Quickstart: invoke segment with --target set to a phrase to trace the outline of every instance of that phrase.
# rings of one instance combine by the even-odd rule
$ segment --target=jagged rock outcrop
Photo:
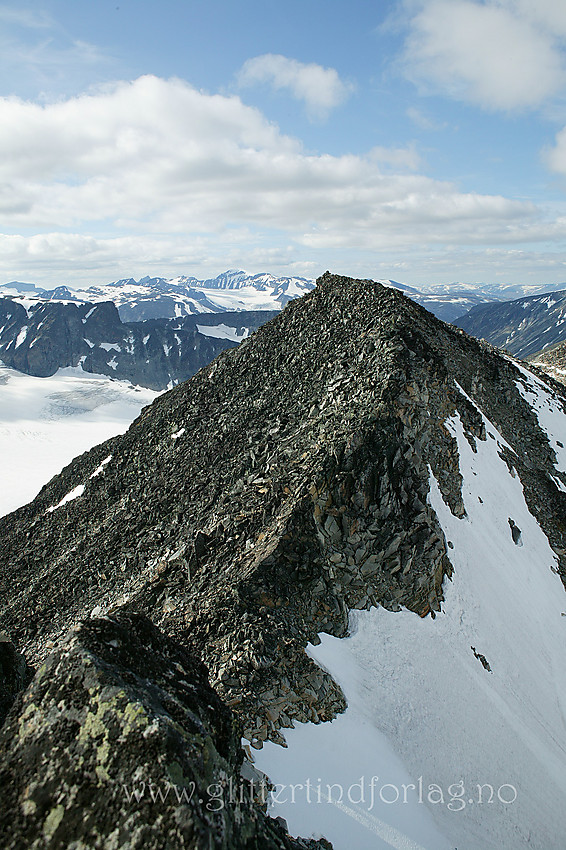
[[[165,847],[285,850],[323,850],[322,843],[291,840],[278,822],[264,815],[260,801],[266,796],[260,780],[241,776],[242,753],[233,716],[209,686],[204,665],[156,629],[145,617],[120,613],[111,619],[91,619],[79,625],[41,667],[0,733],[0,780],[3,796],[0,818],[0,845],[7,850],[65,847],[105,848],[161,848]]]
[[[45,377],[52,375],[61,367],[80,366],[87,372],[105,375],[157,390],[169,388],[187,379],[212,360],[220,351],[237,346],[241,340],[276,314],[268,312],[219,313],[172,319],[155,319],[137,322],[122,322],[114,302],[94,303],[32,302],[26,307],[16,299],[0,298],[0,359],[8,366],[30,375]]]
[[[524,378],[513,362],[491,347],[440,321],[394,289],[326,274],[312,293],[293,303],[234,351],[226,351],[190,381],[159,398],[120,436],[79,457],[43,489],[34,502],[2,520],[0,530],[0,613],[5,628],[34,664],[43,660],[71,625],[86,616],[141,611],[181,647],[188,647],[206,662],[215,690],[240,721],[245,737],[257,748],[267,739],[282,743],[280,730],[298,721],[331,719],[346,706],[338,685],[304,653],[322,630],[341,637],[348,633],[348,610],[380,605],[395,611],[404,606],[424,617],[440,611],[444,582],[452,571],[446,539],[428,500],[430,469],[453,515],[464,516],[457,446],[444,421],[458,412],[470,444],[489,439],[479,407],[507,441],[498,451],[520,477],[528,504],[561,560],[561,578],[566,576],[566,526],[564,518],[566,476],[556,470],[554,450],[518,386]],[[553,384],[557,404],[564,404],[563,390]]]

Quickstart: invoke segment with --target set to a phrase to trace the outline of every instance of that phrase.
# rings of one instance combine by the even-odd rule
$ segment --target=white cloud
[[[563,5],[544,0],[535,4],[530,0],[486,0],[485,4],[473,0],[421,0],[410,5],[409,31],[405,44],[403,60],[407,74],[413,81],[428,84],[453,97],[473,102],[490,109],[510,110],[537,107],[565,87],[566,75],[561,41],[566,34],[566,13]]]
[[[524,0],[499,0],[500,5],[514,13],[522,16],[537,26],[554,36],[566,36],[566,6],[559,0]]]
[[[0,277],[9,280],[34,272],[70,282],[78,275],[112,279],[132,274],[191,271],[195,266],[217,272],[224,266],[287,268],[290,263],[321,263],[322,269],[332,266],[332,257],[349,255],[354,270],[357,250],[378,253],[445,245],[493,245],[564,238],[564,225],[545,221],[534,205],[501,197],[460,192],[455,185],[418,174],[419,158],[414,148],[376,148],[363,155],[306,154],[298,141],[285,135],[254,108],[245,105],[239,98],[205,94],[180,81],[147,76],[130,83],[121,82],[89,94],[43,105],[14,98],[0,98],[0,233]]]
[[[326,118],[332,110],[346,100],[353,90],[353,86],[341,80],[337,71],[332,68],[326,68],[314,63],[307,64],[277,54],[266,54],[247,60],[238,75],[240,87],[266,83],[277,89],[287,90],[297,99],[303,101],[311,118],[320,119]]]
[[[80,90],[92,82],[92,73],[107,74],[114,63],[108,52],[82,39],[77,39],[47,13],[43,11],[0,5],[0,76],[3,80],[4,93],[19,92],[41,93],[44,98],[53,98],[63,91],[67,93]]]
[[[542,153],[543,159],[547,166],[553,171],[559,174],[566,175],[566,128],[563,129],[557,133],[554,147],[545,149]]]
[[[171,277],[181,274],[194,274],[211,277],[228,268],[263,270],[314,277],[326,269],[323,262],[317,263],[307,256],[302,256],[296,245],[276,237],[269,238],[245,228],[212,235],[193,235],[188,240],[184,234],[161,236],[143,234],[118,237],[97,237],[80,234],[51,232],[29,236],[0,234],[0,282],[7,282],[12,279],[29,280],[48,288],[61,284],[77,288],[129,277],[139,278],[148,274]]]
[[[4,5],[0,5],[0,21],[6,25],[13,25],[22,27],[28,29],[38,29],[49,28],[53,26],[53,22],[46,12],[42,11],[37,11]]]
[[[416,209],[419,217],[437,221],[438,212],[450,199],[459,198],[475,220],[478,206],[483,217],[503,219],[532,214],[529,205],[489,196],[460,195],[452,185],[415,175],[383,173],[382,163],[415,168],[419,161],[414,149],[375,149],[366,156],[305,155],[297,141],[284,135],[257,110],[244,105],[239,98],[203,94],[181,81],[143,77],[132,83],[121,83],[100,92],[42,106],[8,97],[0,100],[0,200],[9,214],[0,215],[0,226],[54,226],[68,228],[89,222],[110,220],[128,228],[158,232],[204,232],[218,230],[229,224],[251,224],[297,231],[317,225],[366,229],[371,220],[388,221],[393,205],[409,226]]]

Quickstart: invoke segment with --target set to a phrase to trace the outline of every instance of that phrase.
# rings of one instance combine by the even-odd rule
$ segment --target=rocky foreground
[[[488,438],[478,405],[508,443],[499,453],[521,479],[528,505],[557,554],[561,579],[566,577],[565,475],[556,469],[554,450],[517,385],[522,374],[509,358],[440,321],[394,289],[326,274],[312,293],[293,303],[235,350],[225,352],[193,378],[147,407],[126,433],[77,458],[27,506],[3,519],[0,529],[0,617],[14,648],[1,657],[7,680],[1,695],[5,707],[36,669],[35,678],[13,703],[0,737],[0,782],[8,790],[0,821],[0,844],[7,847],[298,847],[280,825],[265,817],[254,781],[239,800],[231,802],[227,789],[250,776],[237,742],[240,732],[257,749],[267,739],[284,744],[281,730],[298,722],[329,720],[346,707],[340,688],[303,650],[323,632],[346,636],[349,610],[379,606],[434,617],[443,603],[443,583],[452,573],[448,544],[428,499],[430,469],[453,516],[464,516],[457,446],[444,422],[458,412],[471,447]],[[214,810],[214,783],[221,783],[223,807]],[[197,790],[189,800],[173,797],[181,788]],[[555,384],[556,404],[564,404],[563,388]],[[154,789],[172,787],[164,802]],[[131,791],[145,789],[132,806]]]

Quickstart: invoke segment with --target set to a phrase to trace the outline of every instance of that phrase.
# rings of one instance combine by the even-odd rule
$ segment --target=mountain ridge
[[[332,677],[306,656],[305,646],[320,643],[319,632],[343,638],[348,632],[348,612],[378,607],[394,613],[404,609],[425,618],[441,617],[446,583],[452,574],[451,549],[430,499],[432,475],[450,521],[466,523],[458,445],[447,423],[457,417],[470,450],[493,441],[510,481],[520,479],[528,508],[550,542],[563,586],[566,574],[566,526],[562,519],[566,492],[566,472],[559,466],[560,443],[546,432],[530,399],[536,377],[490,347],[443,323],[395,289],[325,273],[311,294],[296,300],[233,351],[225,351],[187,383],[159,397],[126,432],[78,458],[44,488],[34,501],[4,519],[0,528],[0,581],[3,621],[18,649],[39,664],[71,625],[84,618],[139,612],[151,618],[159,629],[206,661],[214,689],[239,719],[246,740],[259,749],[266,740],[284,744],[283,731],[298,722],[330,720],[346,708],[343,693]],[[543,389],[558,412],[564,412],[565,390],[550,380]],[[505,531],[507,544],[515,546],[512,515]]]
[[[236,390],[240,400],[238,404],[242,405],[242,414],[245,418],[247,423],[245,431],[241,432],[238,441],[244,439],[246,444],[251,433],[255,432],[254,420],[258,416],[254,413],[255,405],[251,405],[248,395],[250,387],[253,383],[253,379],[249,371],[252,362],[253,368],[262,372],[267,369],[269,383],[275,381],[277,385],[284,375],[284,380],[293,382],[295,378],[293,360],[287,361],[283,359],[280,352],[281,338],[278,345],[269,344],[266,349],[264,340],[271,337],[273,324],[264,326],[258,342],[255,338],[248,340],[226,359],[224,354],[219,356],[214,362],[199,373],[198,381],[193,380],[190,384],[173,391],[173,395],[168,394],[157,399],[150,408],[146,408],[145,412],[136,420],[125,435],[96,448],[62,472],[60,476],[43,490],[33,504],[33,508],[36,513],[39,508],[41,518],[41,525],[44,525],[44,513],[51,505],[56,504],[79,484],[77,477],[82,479],[86,473],[79,472],[80,469],[90,470],[89,474],[93,473],[103,459],[111,453],[116,457],[116,462],[120,468],[124,469],[125,458],[124,453],[127,447],[128,456],[133,450],[139,435],[144,432],[145,422],[149,416],[154,423],[153,435],[161,434],[157,438],[157,442],[153,446],[156,436],[144,438],[144,455],[149,452],[157,458],[151,463],[152,467],[157,464],[156,469],[157,481],[163,476],[158,474],[160,450],[156,447],[161,445],[167,457],[177,456],[180,445],[186,447],[186,441],[183,440],[184,433],[180,433],[185,429],[191,433],[195,440],[195,428],[198,422],[203,420],[203,414],[206,410],[206,419],[212,415],[220,422],[220,428],[228,427],[228,434],[234,432],[235,425],[229,422],[233,413],[228,414],[228,409],[232,409],[235,403],[234,390]],[[391,399],[386,405],[387,410],[391,409],[397,411],[395,415],[387,413],[382,425],[381,435],[378,439],[378,446],[381,442],[386,446],[388,441],[383,434],[387,422],[387,429],[391,434],[390,443],[398,445],[399,436],[393,436],[399,427],[402,433],[407,427],[411,433],[416,435],[415,427],[412,421],[412,416],[405,414],[404,410],[408,407],[412,410],[421,409],[415,406],[415,401],[411,401],[411,392],[416,394],[421,398],[423,391],[425,396],[430,395],[430,390],[413,388],[409,390],[403,389],[406,378],[405,369],[410,368],[411,360],[415,356],[410,354],[411,348],[406,344],[400,345],[395,329],[396,325],[403,326],[403,315],[389,315],[389,308],[384,309],[381,320],[382,326],[380,334],[381,349],[377,355],[374,344],[369,338],[367,344],[372,356],[366,358],[371,363],[375,358],[384,359],[387,364],[387,368],[382,370],[383,378],[376,378],[374,369],[371,373],[375,377],[369,378],[371,398],[384,396]],[[442,428],[438,432],[439,444],[435,450],[440,451],[442,455],[446,455],[440,465],[438,460],[432,462],[442,489],[446,497],[450,501],[452,509],[457,512],[461,509],[461,498],[458,494],[458,476],[456,471],[450,472],[454,467],[454,460],[451,456],[450,441],[446,441],[442,434]],[[418,611],[425,614],[431,609],[428,597],[432,590],[431,602],[438,608],[438,595],[443,576],[446,571],[446,551],[443,551],[440,561],[445,565],[438,574],[434,573],[427,581],[433,583],[427,585],[424,592],[415,586],[407,599],[407,593],[403,592],[404,603]],[[315,440],[311,448],[314,453],[313,457],[327,458],[324,463],[328,463],[332,466],[337,463],[345,450],[342,444],[343,438],[339,438],[339,434],[350,427],[350,422],[346,421],[343,425],[339,426],[336,435],[332,439],[331,443],[326,449],[327,438],[321,444]],[[443,328],[444,332],[449,334],[450,338],[462,340],[465,348],[471,347],[481,359],[490,362],[498,363],[498,369],[512,374],[514,368],[511,364],[507,365],[507,361],[499,357],[494,351],[483,348],[477,343],[465,337],[460,337],[457,331],[452,331],[448,328]],[[471,435],[476,432],[481,433],[481,424],[473,407],[465,398],[460,396],[456,388],[451,391],[453,401],[443,401],[443,404],[454,404],[454,400],[459,399],[458,403],[461,407],[461,413],[466,419],[467,427]],[[303,385],[301,406],[307,415],[311,410],[315,423],[320,416],[321,423],[325,420],[324,409],[320,410],[317,405],[317,396],[316,387],[309,383]],[[364,420],[359,421],[359,413],[354,414],[351,408],[351,402],[347,402],[344,395],[345,389],[340,390],[336,387],[333,391],[335,397],[342,398],[342,403],[347,405],[347,409],[351,411],[349,415],[350,420],[356,422],[356,431],[363,431],[365,427],[373,428],[372,423],[375,415],[368,408],[367,417],[367,426],[363,424]],[[297,413],[289,414],[291,420],[286,422],[284,429],[282,428],[283,412],[276,413],[277,408],[270,415],[270,420],[274,423],[272,427],[278,434],[283,430],[283,434],[289,434],[289,428],[293,432],[298,422]],[[227,395],[224,388],[219,391],[225,376],[227,377],[236,365],[236,363],[246,363],[245,370],[239,383],[235,386],[231,379],[232,393]],[[228,441],[226,447],[230,446],[227,454],[223,453],[219,457],[216,448],[214,451],[218,459],[225,457],[224,463],[230,464],[226,468],[230,468],[230,478],[236,478],[236,494],[238,486],[244,486],[237,483],[238,467],[232,469],[233,459],[236,453],[243,450],[243,445],[238,450]],[[422,350],[430,360],[429,366],[444,369],[439,357],[430,346],[424,342],[424,335],[420,335],[413,343],[422,348]],[[398,307],[406,307],[407,303],[397,291],[384,289],[380,294],[380,303],[386,304],[390,301]],[[103,540],[97,539],[96,546],[102,546],[109,556],[116,543],[115,535],[116,527],[113,520],[114,533],[109,529],[108,537],[102,535]],[[57,523],[58,517],[62,518],[67,512],[74,513],[81,508],[81,504],[88,504],[81,498],[69,503],[64,512],[56,511],[53,515],[53,519],[50,519],[48,525],[53,522]],[[175,493],[175,499],[179,498],[184,499],[185,486],[178,482],[172,490],[169,483],[160,498],[163,503]],[[104,475],[96,478],[90,486],[97,486],[104,480],[107,484],[116,474],[113,463],[104,468]],[[355,360],[351,365],[352,373],[347,367],[347,362],[343,366],[344,371],[342,379],[345,385],[350,384],[355,374]],[[338,340],[329,338],[328,328],[322,338],[328,341],[322,343],[318,338],[315,343],[316,349],[320,350],[321,344],[325,346],[332,345],[332,350],[338,344]],[[325,373],[324,360],[323,358],[319,382],[322,378],[323,383],[318,391],[322,393],[321,401],[324,397],[326,391],[322,388],[327,386],[327,382],[332,386],[332,382]],[[430,427],[430,411],[423,410],[418,414],[422,428],[428,431]],[[268,488],[272,494],[277,500],[282,497],[275,495],[280,492],[279,488],[283,486],[283,493],[285,486],[284,481],[276,484],[272,476]],[[431,322],[437,321],[424,312],[418,313],[421,308],[415,307],[409,307],[410,312],[419,314],[426,327]],[[131,473],[125,475],[119,474],[120,487],[129,486],[130,481],[135,487],[135,478],[131,479]],[[309,311],[302,303],[297,314],[301,323],[305,321]],[[291,325],[295,311],[292,304],[285,313],[287,321],[283,323],[285,329],[288,321]],[[418,477],[413,486],[427,486],[428,474],[422,464],[420,466],[423,485],[417,485]],[[203,463],[207,464],[212,461],[212,456],[207,451],[204,456],[199,458],[198,468],[202,468]],[[299,447],[304,439],[308,437],[308,431],[300,430],[293,439],[299,441]],[[273,350],[271,368],[264,363],[267,349]],[[254,349],[263,351],[258,362],[254,362],[253,355]],[[424,494],[417,499],[421,513],[426,500]],[[348,340],[351,329],[344,326],[342,340]],[[513,437],[508,425],[503,431],[507,439]],[[343,616],[343,610],[340,609],[339,628],[344,629]],[[394,598],[390,596],[389,603],[385,597],[381,604],[389,604],[395,605]],[[295,359],[300,358],[300,362],[304,362],[304,353],[295,353]],[[312,500],[312,496],[307,496],[306,493],[298,498],[301,505],[304,498]],[[138,553],[137,560],[145,548],[141,543],[137,548]],[[248,498],[253,498],[254,488],[249,492],[249,484],[244,492],[248,492]],[[260,413],[265,416],[266,410],[262,401],[260,408]],[[283,510],[282,518],[287,515],[287,510],[282,503],[280,510]],[[267,392],[273,392],[268,386],[262,388],[262,395]],[[390,324],[392,336],[389,343],[387,328]],[[85,520],[90,521],[90,507],[85,514]],[[192,418],[190,426],[187,420],[187,415],[196,417],[193,422]],[[155,520],[159,524],[157,517],[161,515],[163,508],[159,508]],[[302,454],[307,449],[307,445],[312,444],[303,442]],[[330,276],[325,281],[323,278],[323,284],[328,281],[339,280]],[[521,399],[517,393],[516,403],[521,407]],[[24,556],[21,552],[16,558],[20,563]],[[212,486],[211,497],[217,486],[209,483],[208,487]],[[100,551],[96,557],[96,561],[100,562],[102,555]],[[422,445],[422,437],[415,442],[416,446]],[[20,510],[27,512],[33,509],[29,506]],[[552,456],[548,453],[552,450],[547,448],[546,453],[547,459]],[[256,486],[260,490],[263,485],[259,480]],[[92,608],[99,600],[93,597]],[[507,419],[510,415],[506,410],[503,414]],[[525,475],[528,481],[528,466],[525,470]],[[4,520],[7,525],[11,524],[11,519]],[[334,325],[335,332],[339,330],[339,325]],[[190,467],[194,465],[196,457],[188,466]],[[258,549],[263,550],[266,544],[262,544]],[[530,450],[531,457],[534,450],[532,444]],[[11,544],[8,549],[13,550],[15,544]],[[251,453],[256,455],[256,461],[251,463],[258,463],[255,450]],[[320,299],[319,290],[314,294]],[[465,364],[461,361],[461,368],[465,369]],[[114,455],[118,447],[120,447],[118,455]],[[278,520],[275,520],[275,528],[278,528]],[[77,530],[73,522],[73,534]],[[172,408],[173,399],[178,399]],[[259,474],[252,477],[262,479]],[[540,450],[545,454],[542,443]],[[249,460],[249,452],[248,461],[244,463],[244,470]],[[238,366],[236,372],[240,371],[242,367]],[[306,373],[309,374],[311,367],[309,366]],[[409,444],[404,450],[409,452]],[[333,523],[329,520],[329,525],[333,528]],[[413,592],[413,602],[409,601]],[[165,497],[166,492],[170,493],[169,497]],[[306,325],[302,325],[304,331],[306,331]],[[113,560],[116,568],[116,556]],[[248,561],[250,557],[246,557],[243,561]],[[477,389],[482,389],[480,382]],[[198,405],[203,405],[202,412]],[[200,429],[207,426],[201,424]],[[221,444],[227,439],[223,437]],[[364,598],[364,594],[360,594],[360,598]],[[334,451],[335,455],[327,453]],[[48,619],[51,623],[51,613]],[[209,537],[208,531],[204,536]],[[198,451],[202,453],[202,446]],[[356,451],[352,447],[349,451]],[[517,463],[515,457],[512,462]],[[372,284],[373,288],[379,285]],[[345,309],[346,304],[341,302]],[[188,414],[191,409],[194,413]],[[324,616],[321,625],[325,622]],[[372,324],[370,319],[368,327]],[[164,548],[158,544],[159,549]],[[276,425],[279,418],[280,424]],[[469,377],[466,383],[470,383]],[[275,396],[269,396],[274,400]],[[314,486],[310,482],[309,487]],[[332,449],[333,444],[337,447]],[[372,485],[368,484],[370,490]],[[178,491],[181,486],[181,493]],[[399,536],[396,533],[393,537]],[[268,444],[273,441],[268,440]],[[349,373],[352,377],[348,378]],[[226,419],[227,414],[230,418]],[[228,474],[224,471],[223,475]],[[41,528],[37,531],[42,532]],[[392,402],[395,397],[395,403]],[[162,483],[165,484],[165,478]]]
[[[66,286],[59,286],[52,290],[46,290],[30,284],[10,283],[0,286],[0,290],[15,297],[23,295],[26,302],[31,298],[96,303],[103,301],[114,301],[123,321],[139,321],[158,318],[179,318],[196,314],[233,311],[279,310],[290,300],[312,290],[314,282],[305,278],[295,277],[277,277],[268,273],[251,275],[239,270],[229,270],[214,278],[202,280],[184,275],[169,279],[158,277],[145,276],[140,279],[124,278],[105,285],[95,285],[82,289],[71,289]]]
[[[34,297],[50,300],[80,300],[91,302],[110,300],[115,301],[123,321],[137,321],[153,318],[173,318],[205,312],[252,310],[279,310],[290,300],[312,290],[315,280],[300,277],[286,276],[278,277],[266,272],[249,274],[241,270],[231,269],[215,277],[200,280],[193,276],[182,275],[172,278],[146,276],[139,279],[125,278],[107,284],[78,289],[61,286],[48,290],[15,281],[1,286],[0,290],[15,296]],[[384,285],[399,289],[445,321],[453,321],[475,306],[516,298],[557,289],[558,285],[543,286],[499,284],[467,284],[456,282],[448,285],[432,284],[418,288],[393,280],[378,279]]]

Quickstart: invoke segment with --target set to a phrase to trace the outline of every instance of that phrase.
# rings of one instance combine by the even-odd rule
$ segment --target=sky
[[[566,3],[549,0],[281,0],[34,0],[3,4],[0,0],[0,282],[19,280],[46,286],[81,286],[146,275],[212,277],[229,268],[313,278],[328,270],[356,277],[389,278],[416,286],[455,282],[556,284],[566,279]]]

